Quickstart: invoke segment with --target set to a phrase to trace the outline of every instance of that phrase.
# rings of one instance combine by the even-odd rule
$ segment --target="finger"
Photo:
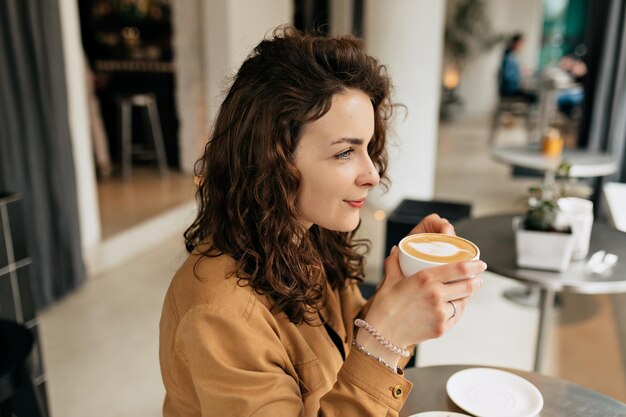
[[[417,273],[416,276],[444,283],[450,283],[455,281],[472,277],[485,271],[487,266],[483,261],[478,260],[474,261],[465,261],[428,268]]]
[[[440,223],[441,219],[439,215],[434,213],[425,217],[410,231],[408,235],[423,233],[439,233],[439,228],[438,224]]]
[[[438,233],[451,235],[455,235],[455,231],[454,228],[448,219],[439,216],[435,214],[430,221],[429,226],[430,232],[434,233]]]
[[[444,225],[449,224],[448,220],[442,219],[438,214],[434,213],[427,216],[420,222],[425,232],[430,233],[441,233],[441,227]]]
[[[456,313],[454,313],[451,303],[447,303],[450,308],[451,312],[446,324],[447,324],[448,328],[453,327],[463,316],[466,310],[470,298],[466,297],[461,299],[451,300],[456,310]]]
[[[443,285],[443,288],[440,294],[443,300],[455,300],[470,297],[475,292],[479,290],[483,285],[482,279],[477,277],[478,278],[470,278],[457,281]]]
[[[449,310],[449,314],[447,315],[448,319],[447,320],[449,321],[454,319],[461,313],[455,301],[451,300],[450,300],[446,302],[447,309]]]
[[[449,235],[456,235],[455,230],[452,224],[446,219],[441,219],[444,220],[448,223],[443,223],[441,226],[439,234],[440,233],[441,233]]]
[[[390,255],[386,258],[384,263],[385,269],[385,279],[382,285],[392,284],[392,285],[402,280],[404,277],[400,269],[398,253],[399,253],[397,246],[393,246]]]

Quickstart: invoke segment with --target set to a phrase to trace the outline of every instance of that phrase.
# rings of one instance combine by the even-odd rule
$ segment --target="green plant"
[[[485,2],[481,0],[449,0],[444,39],[444,49],[447,62],[459,71],[463,69],[467,61],[477,54],[487,51],[492,48],[504,39],[504,34],[494,33],[486,12]]]
[[[556,221],[559,210],[558,203],[558,199],[562,197],[576,197],[587,198],[591,195],[592,191],[591,187],[578,181],[577,179],[570,177],[571,162],[563,161],[554,172],[548,172],[542,184],[536,185],[529,188],[528,209],[524,221],[524,228],[528,230],[545,231],[566,231],[556,226]]]

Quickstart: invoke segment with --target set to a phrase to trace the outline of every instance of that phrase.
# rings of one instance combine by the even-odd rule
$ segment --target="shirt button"
[[[402,386],[398,384],[392,388],[392,393],[394,398],[398,399],[398,398],[402,397],[403,391]]]

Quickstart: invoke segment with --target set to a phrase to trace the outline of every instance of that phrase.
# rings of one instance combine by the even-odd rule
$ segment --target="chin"
[[[351,232],[358,228],[360,221],[360,215],[357,215],[335,219],[331,219],[325,218],[324,221],[313,221],[312,223],[317,225],[322,228],[327,230],[339,232]]]
[[[354,220],[349,220],[345,221],[340,224],[336,225],[338,226],[332,229],[332,230],[340,232],[351,232],[357,229],[360,223],[360,217],[358,217]]]

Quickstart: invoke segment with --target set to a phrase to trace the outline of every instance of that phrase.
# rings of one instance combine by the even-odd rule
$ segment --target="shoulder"
[[[210,309],[216,311],[227,311],[235,316],[246,318],[256,309],[269,311],[270,303],[267,298],[258,294],[244,281],[240,281],[234,274],[237,267],[236,261],[230,256],[209,257],[193,253],[186,260],[173,277],[165,301],[171,303],[175,314],[179,320],[195,309]]]
[[[232,274],[236,267],[236,262],[227,255],[213,258],[192,254],[186,260],[174,276],[165,297],[160,322],[160,342],[162,354],[166,356],[177,351],[181,353],[187,358],[196,354],[201,355],[201,351],[216,350],[218,345],[225,349],[240,349],[243,340],[265,340],[264,346],[274,346],[280,343],[277,339],[283,319],[280,314],[276,315],[271,311],[267,297],[258,294],[249,285],[240,285],[236,276]]]

